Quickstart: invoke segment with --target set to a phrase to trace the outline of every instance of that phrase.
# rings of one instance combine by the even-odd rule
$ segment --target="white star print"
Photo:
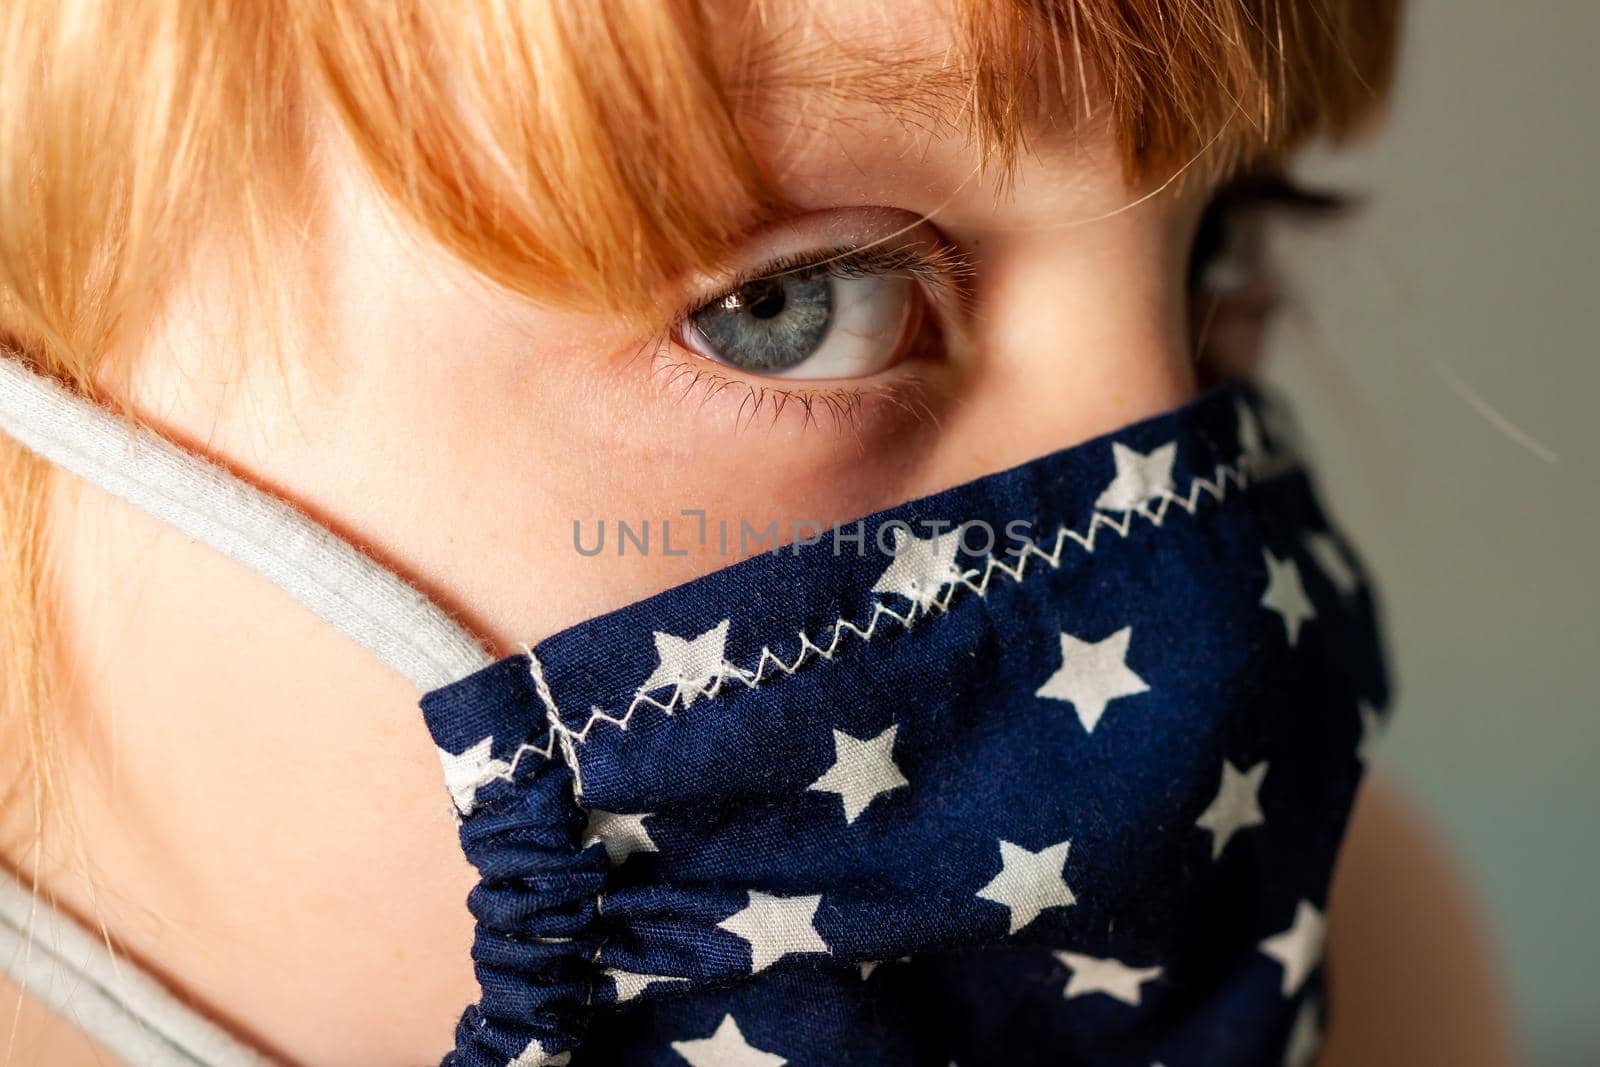
[[[547,1052],[539,1040],[533,1038],[518,1056],[508,1062],[507,1067],[563,1067],[571,1062],[571,1052],[551,1053]]]
[[[475,806],[476,792],[485,784],[509,774],[511,767],[510,763],[492,757],[493,736],[482,739],[458,755],[441,748],[436,749],[443,768],[446,785],[461,816],[470,815]]]
[[[860,740],[838,730],[833,731],[836,758],[834,764],[807,789],[814,791],[838,794],[842,800],[847,825],[852,824],[876,797],[909,784],[892,759],[892,750],[898,727],[892,726],[869,740]]]
[[[1321,1039],[1318,1004],[1315,999],[1308,999],[1298,1011],[1286,1045],[1283,1063],[1285,1067],[1311,1067],[1320,1049]]]
[[[1302,623],[1316,619],[1316,612],[1304,589],[1297,565],[1292,558],[1278,559],[1268,550],[1262,550],[1268,573],[1268,586],[1260,602],[1262,606],[1279,613],[1285,625],[1288,643],[1292,646],[1296,645]]]
[[[704,1039],[672,1042],[672,1048],[692,1067],[783,1067],[787,1062],[783,1057],[755,1048],[748,1043],[731,1014],[725,1016],[713,1035]]]
[[[1125,627],[1099,642],[1086,642],[1064,632],[1060,633],[1062,664],[1036,692],[1036,696],[1066,701],[1072,705],[1086,731],[1092,732],[1111,699],[1147,692],[1150,687],[1127,666],[1125,661],[1131,636],[1131,627]]]
[[[1048,908],[1070,906],[1076,903],[1075,895],[1064,881],[1064,868],[1071,842],[1061,842],[1036,852],[1001,839],[999,845],[1002,867],[999,873],[975,894],[979,897],[1007,907],[1010,916],[1009,933],[1014,935],[1029,924]]]
[[[1359,761],[1366,766],[1370,766],[1384,734],[1385,725],[1375,708],[1363,701],[1359,706],[1359,713],[1362,729],[1362,734],[1357,746],[1356,754]]]
[[[960,529],[926,538],[917,538],[900,525],[892,528],[895,545],[895,556],[873,587],[872,592],[898,594],[907,597],[917,608],[926,609],[932,605],[943,588],[962,579],[962,571],[954,562],[960,543]]]
[[[656,669],[637,691],[644,693],[669,685],[674,686],[676,695],[681,697],[684,706],[689,706],[730,670],[725,661],[726,643],[730,620],[725,619],[715,627],[691,639],[687,639],[657,631],[653,634],[658,660]]]
[[[1224,758],[1220,785],[1216,797],[1196,821],[1195,825],[1212,833],[1212,860],[1220,858],[1233,835],[1240,830],[1264,824],[1265,818],[1259,803],[1259,789],[1268,770],[1267,761],[1259,762],[1246,771],[1241,771]]]
[[[1072,952],[1058,951],[1053,955],[1072,972],[1063,994],[1067,999],[1101,992],[1132,1007],[1141,1004],[1141,985],[1162,976],[1164,970],[1158,966],[1136,968],[1110,958],[1104,959]]]
[[[1329,533],[1320,532],[1306,535],[1305,542],[1307,551],[1319,568],[1324,573],[1341,597],[1349,597],[1358,590],[1359,578],[1338,540]]]
[[[1320,911],[1306,900],[1298,904],[1292,925],[1283,932],[1260,942],[1261,951],[1283,966],[1282,992],[1285,997],[1296,995],[1320,959],[1325,928],[1325,921]]]
[[[613,982],[617,1002],[621,1003],[633,1000],[643,993],[649,985],[659,982],[687,982],[686,978],[631,972],[615,969],[609,969],[605,973]]]
[[[832,952],[815,928],[815,916],[821,901],[820,895],[783,897],[748,890],[748,902],[745,908],[717,924],[720,928],[748,941],[752,956],[751,973],[758,973],[787,955]]]
[[[584,848],[597,842],[604,844],[610,866],[618,866],[634,852],[653,852],[659,851],[643,822],[653,813],[625,814],[591,809],[583,836]]]
[[[1115,465],[1115,477],[1095,501],[1095,508],[1112,511],[1126,511],[1137,508],[1149,500],[1172,490],[1174,485],[1172,472],[1176,456],[1176,443],[1172,442],[1154,449],[1148,456],[1119,443],[1112,443],[1112,452]]]

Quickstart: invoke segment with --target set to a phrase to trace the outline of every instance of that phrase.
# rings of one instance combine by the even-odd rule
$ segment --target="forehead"
[[[843,193],[838,176],[852,171],[851,195],[864,202],[872,200],[874,182],[920,178],[935,197],[980,185],[1007,190],[1018,152],[1052,162],[1116,169],[1108,128],[1086,105],[1091,80],[1069,43],[1051,40],[1010,0],[984,0],[980,6],[933,0],[821,0],[770,0],[740,3],[723,0],[714,10],[716,54],[734,105],[741,133],[784,192],[804,204]]]
[[[1068,103],[1080,102],[1090,83],[1078,50],[1051,30],[1053,23],[1030,16],[1015,0],[819,0],[746,0],[743,4],[721,0],[710,11],[711,47],[737,107],[760,112],[779,107],[823,116],[840,104],[866,104],[910,121],[955,123],[982,116],[996,103],[1006,106],[1021,130],[1060,124],[1074,114]],[[984,98],[998,92],[1007,98],[997,101]]]

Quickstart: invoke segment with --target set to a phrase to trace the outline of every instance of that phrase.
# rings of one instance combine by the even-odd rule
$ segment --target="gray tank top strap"
[[[78,396],[12,358],[0,356],[0,429],[40,456],[136,506],[254,570],[426,692],[455,681],[493,662],[493,657],[470,634],[411,585],[293,507],[149,431],[137,429],[116,414]]]
[[[244,1045],[171,994],[152,977],[113,953],[104,941],[27,890],[10,872],[0,867],[0,973],[9,973],[45,1006],[76,1025],[122,1061],[135,1067],[266,1067],[274,1061]],[[12,1005],[1,1005],[9,1015]]]

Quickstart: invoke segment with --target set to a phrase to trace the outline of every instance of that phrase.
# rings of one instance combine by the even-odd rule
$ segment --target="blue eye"
[[[814,355],[834,327],[835,308],[833,279],[820,269],[812,267],[753,280],[693,313],[691,323],[720,359],[759,374],[787,371]]]
[[[750,280],[690,313],[680,331],[682,343],[706,358],[754,374],[788,378],[841,379],[870,375],[891,365],[900,354],[907,324],[917,306],[917,285],[907,277],[840,270],[834,262],[785,269]]]

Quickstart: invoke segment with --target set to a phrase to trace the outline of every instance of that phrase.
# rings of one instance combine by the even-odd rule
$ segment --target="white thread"
[[[530,751],[539,753],[547,759],[552,758],[558,738],[565,760],[573,773],[573,787],[575,799],[581,802],[582,796],[581,772],[570,732],[561,719],[558,707],[545,679],[541,663],[531,647],[524,644],[523,649],[529,660],[529,670],[536,692],[545,708],[546,719],[550,727],[550,743],[543,748],[525,743],[519,746],[509,763],[508,769],[499,776],[508,781],[512,780],[523,755]]]
[[[1217,464],[1212,480],[1195,475],[1185,496],[1168,489],[1119,516],[1096,510],[1082,533],[1065,526],[1058,529],[1050,552],[1031,539],[1008,553],[1016,557],[1011,563],[989,554],[983,566],[965,572],[920,610],[922,615],[946,614],[956,594],[963,588],[985,598],[997,572],[1019,583],[1027,576],[1029,557],[1036,557],[1058,570],[1067,544],[1075,544],[1086,554],[1093,554],[1101,530],[1127,540],[1134,528],[1136,515],[1160,529],[1174,506],[1192,517],[1207,500],[1221,504],[1231,489],[1244,492],[1253,480],[1266,481],[1297,466],[1290,455],[1245,455],[1231,464]],[[831,660],[849,633],[866,645],[877,635],[884,618],[900,624],[902,629],[912,629],[920,612],[916,605],[902,613],[876,600],[864,626],[841,615],[831,623],[832,637],[824,646],[816,643],[805,631],[798,631],[799,650],[789,663],[765,644],[752,671],[742,670],[730,664],[698,692],[714,699],[730,677],[752,689],[764,684],[770,669],[789,677],[813,659]],[[543,745],[523,743],[512,757],[508,780],[524,754],[533,753],[552,759],[558,738],[576,779],[578,768],[575,744],[584,742],[597,723],[607,722],[624,731],[640,707],[653,707],[670,716],[678,709],[684,692],[681,684],[664,703],[643,691],[636,693],[625,712],[618,716],[594,706],[582,729],[573,730],[560,721],[554,701],[544,684],[542,668],[526,645],[535,682],[551,725],[551,738]]]

